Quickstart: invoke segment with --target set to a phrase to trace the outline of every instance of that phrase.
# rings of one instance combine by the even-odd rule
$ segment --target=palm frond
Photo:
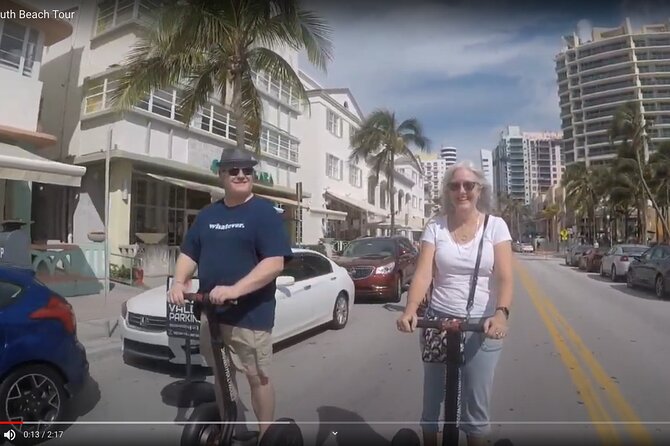
[[[259,94],[253,82],[250,71],[246,70],[242,75],[241,81],[242,91],[242,111],[246,126],[250,145],[255,148],[257,154],[260,154],[261,148],[259,142],[262,126],[262,102]]]
[[[249,68],[257,72],[263,71],[269,74],[272,79],[277,79],[289,86],[296,97],[303,105],[309,108],[309,102],[307,93],[298,75],[288,62],[275,52],[266,48],[258,47],[250,50],[247,55]]]

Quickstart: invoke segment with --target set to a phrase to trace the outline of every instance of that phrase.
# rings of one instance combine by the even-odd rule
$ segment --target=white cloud
[[[514,15],[487,20],[465,11],[438,5],[411,9],[392,9],[373,19],[359,16],[323,13],[334,29],[335,58],[325,76],[307,67],[306,71],[330,87],[349,87],[365,113],[380,107],[392,108],[401,118],[415,116],[423,123],[430,138],[438,145],[443,142],[459,147],[465,155],[473,159],[481,148],[490,148],[496,143],[497,135],[504,125],[517,124],[530,131],[558,129],[559,111],[553,57],[561,48],[560,36],[524,40],[518,31],[524,26],[536,24],[547,17],[533,17]],[[517,80],[513,87],[505,88],[485,82],[463,84],[463,79],[479,74],[500,75]],[[482,119],[479,126],[472,125],[479,115]],[[459,114],[468,125],[459,126]]]

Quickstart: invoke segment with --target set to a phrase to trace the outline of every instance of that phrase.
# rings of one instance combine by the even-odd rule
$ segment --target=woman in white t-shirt
[[[416,329],[417,309],[433,283],[426,314],[462,318],[467,316],[467,303],[480,240],[484,236],[478,279],[469,321],[483,323],[484,333],[465,333],[465,364],[462,369],[460,429],[466,433],[469,446],[485,444],[489,429],[489,405],[494,373],[508,328],[507,321],[512,300],[513,284],[511,238],[506,222],[501,218],[490,215],[484,231],[483,225],[491,203],[491,187],[486,181],[484,174],[467,161],[450,167],[443,178],[442,211],[427,224],[422,237],[422,244],[417,268],[412,280],[404,313],[398,320],[398,330],[411,333]],[[435,445],[437,441],[438,422],[441,404],[444,399],[445,365],[438,363],[424,363],[424,388],[422,424],[425,445]]]

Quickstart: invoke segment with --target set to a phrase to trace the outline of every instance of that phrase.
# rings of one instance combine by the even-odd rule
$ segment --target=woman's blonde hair
[[[483,213],[490,213],[492,202],[492,185],[488,183],[483,172],[479,169],[470,161],[462,161],[450,166],[447,170],[442,181],[441,188],[441,214],[443,215],[453,211],[454,207],[449,195],[448,185],[451,181],[455,173],[459,169],[466,169],[472,172],[477,178],[477,180],[481,186],[480,195],[477,202],[477,209]]]

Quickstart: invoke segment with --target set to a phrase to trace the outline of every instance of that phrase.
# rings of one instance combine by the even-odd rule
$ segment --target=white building
[[[439,205],[436,201],[441,195],[442,182],[447,170],[447,161],[442,158],[435,155],[422,155],[422,165],[425,176],[425,181],[428,186],[429,194],[426,196],[425,201],[427,205],[424,210],[425,214],[432,215],[433,212],[439,208]]]
[[[74,243],[85,241],[89,232],[101,230],[104,224],[104,162],[107,150],[111,159],[109,244],[113,257],[133,250],[134,244],[145,239],[144,233],[166,234],[162,240],[170,246],[178,246],[198,211],[222,193],[217,176],[212,169],[213,162],[219,159],[223,147],[235,146],[235,128],[227,105],[212,97],[209,105],[198,112],[187,127],[179,121],[177,105],[181,93],[178,87],[155,91],[130,111],[120,115],[110,108],[109,94],[114,90],[121,63],[137,39],[141,19],[155,11],[155,3],[145,0],[81,2],[72,0],[71,4],[80,6],[72,36],[53,46],[44,58],[50,68],[44,77],[45,87],[43,118],[46,130],[63,136],[58,148],[62,158],[69,157],[77,164],[88,167],[78,199],[70,203],[75,209],[68,225]],[[302,112],[289,88],[261,73],[256,73],[255,81],[262,95],[264,116],[260,159],[254,191],[271,199],[279,206],[286,208],[286,223],[294,241],[301,239],[296,190],[302,143],[295,135],[296,120]],[[298,55],[295,51],[281,50],[281,54],[297,72]]]
[[[492,152],[489,150],[480,150],[480,167],[486,178],[486,181],[493,187],[494,182],[493,181],[493,167]]]
[[[456,164],[457,158],[458,149],[454,147],[447,146],[440,149],[440,158],[445,159],[447,167]]]
[[[547,192],[551,186],[559,183],[563,169],[562,154],[560,147],[560,134],[553,132],[522,132],[519,126],[508,126],[502,132],[497,146],[493,152],[493,161],[494,189],[497,196],[506,196],[514,200],[520,201],[527,205],[531,203],[533,199]]]
[[[57,189],[64,195],[74,196],[85,172],[85,168],[57,162],[52,160],[55,154],[53,148],[62,137],[62,133],[48,129],[43,131],[41,118],[46,112],[42,102],[44,73],[50,69],[43,56],[44,49],[68,38],[73,31],[70,23],[54,19],[24,20],[9,18],[20,10],[41,11],[40,7],[27,2],[8,0],[3,2],[3,13],[8,19],[0,19],[0,123],[0,220],[20,220],[27,223],[35,222],[22,228],[30,232],[32,241],[40,246],[51,239],[49,229],[62,230],[68,208],[60,201],[51,200],[44,192],[49,187]]]
[[[616,157],[616,148],[610,144],[608,132],[617,109],[627,102],[634,101],[639,104],[645,120],[654,122],[651,134],[651,149],[656,144],[670,140],[670,48],[670,21],[661,24],[645,25],[639,30],[634,30],[628,18],[619,28],[593,28],[586,21],[582,21],[577,33],[564,37],[565,47],[556,57],[556,67],[565,163],[584,162],[590,165],[605,163]]]
[[[303,212],[303,235],[302,242],[306,244],[315,244],[324,239],[345,240],[355,238],[361,234],[376,233],[375,223],[382,222],[388,211],[369,203],[367,198],[369,169],[364,160],[359,160],[357,164],[350,160],[351,148],[349,141],[352,134],[359,126],[363,117],[362,113],[351,93],[348,89],[325,89],[305,73],[299,72],[307,91],[310,103],[310,113],[304,113],[296,123],[296,131],[304,148],[300,156],[300,175],[304,190],[309,191],[311,196],[302,203],[308,210]]]
[[[391,198],[388,192],[388,178],[381,172],[378,182],[372,167],[360,158],[356,163],[351,158],[350,137],[359,127],[364,116],[351,92],[345,88],[325,88],[305,73],[299,72],[310,99],[310,112],[301,115],[296,124],[296,132],[304,148],[300,155],[301,168],[299,174],[304,190],[310,192],[310,198],[303,200],[303,244],[314,244],[323,239],[349,240],[362,235],[387,235],[390,224],[390,199],[395,199],[395,217],[396,233],[413,238],[413,231],[421,231],[423,227],[423,179],[420,171],[401,158],[396,161],[395,192]]]

